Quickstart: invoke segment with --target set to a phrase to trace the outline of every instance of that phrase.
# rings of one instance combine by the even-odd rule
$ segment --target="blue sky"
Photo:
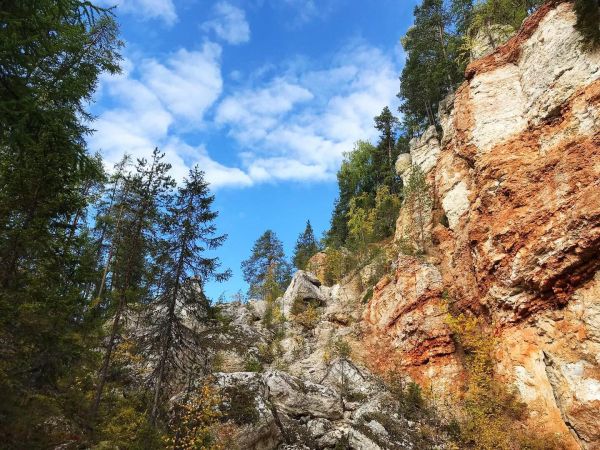
[[[399,40],[412,21],[412,10],[417,0],[382,0],[367,2],[356,0],[274,0],[216,1],[188,0],[102,0],[105,5],[117,5],[115,10],[125,44],[122,75],[102,77],[92,110],[97,117],[93,127],[96,131],[89,139],[90,151],[100,151],[109,167],[126,152],[138,157],[148,155],[156,145],[165,151],[176,178],[181,179],[195,163],[204,171],[216,196],[215,208],[221,212],[217,222],[219,231],[230,236],[218,253],[224,267],[232,268],[234,276],[226,283],[208,285],[208,294],[215,299],[222,293],[228,296],[245,287],[239,263],[248,256],[254,240],[269,227],[283,240],[287,254],[291,255],[295,241],[309,218],[319,236],[328,226],[332,205],[337,192],[335,176],[344,152],[350,150],[358,139],[376,140],[372,119],[384,106],[397,107],[398,78],[404,59]]]

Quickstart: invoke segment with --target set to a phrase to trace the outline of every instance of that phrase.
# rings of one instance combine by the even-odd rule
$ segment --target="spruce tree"
[[[296,268],[301,270],[305,270],[310,258],[320,250],[320,248],[315,238],[313,230],[309,220],[308,220],[304,231],[299,236],[295,246],[293,259],[293,263]]]
[[[396,137],[398,133],[400,121],[391,112],[386,105],[379,116],[374,117],[375,127],[380,133],[380,137],[377,146],[377,156],[374,163],[379,169],[376,173],[378,173],[378,186],[383,185],[387,186],[392,193],[400,191],[400,180],[395,171],[395,161],[399,154]]]
[[[241,266],[243,273],[244,279],[249,285],[248,296],[264,298],[268,295],[272,295],[273,285],[282,293],[289,283],[291,276],[289,263],[286,261],[282,243],[273,231],[267,230],[254,243],[250,257],[242,262]],[[270,292],[265,292],[267,288]]]
[[[200,321],[205,318],[208,304],[204,291],[205,284],[210,280],[224,281],[230,277],[231,271],[218,272],[220,261],[215,257],[211,257],[206,253],[220,247],[225,239],[226,235],[216,235],[216,227],[214,223],[218,213],[212,210],[214,198],[210,193],[208,185],[205,181],[203,172],[194,167],[167,206],[161,232],[164,240],[159,257],[161,272],[157,297],[150,305],[147,320],[149,328],[146,339],[149,353],[158,355],[152,377],[154,381],[154,393],[151,415],[152,422],[156,421],[159,411],[159,407],[168,377],[176,372],[187,373],[193,368],[200,350],[195,334],[183,322],[191,318]]]
[[[149,293],[156,281],[154,276],[160,270],[152,258],[160,241],[158,225],[162,208],[174,183],[168,172],[172,166],[163,162],[164,154],[155,148],[150,161],[139,158],[135,173],[127,177],[119,202],[114,210],[119,215],[116,219],[112,245],[114,249],[114,255],[107,262],[110,272],[111,291],[106,293],[109,297],[107,312],[111,319],[111,328],[98,378],[91,416],[96,416],[109,372],[112,357],[124,312],[130,305],[147,301]]]

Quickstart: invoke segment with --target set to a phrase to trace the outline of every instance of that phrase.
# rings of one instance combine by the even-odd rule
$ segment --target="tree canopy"
[[[310,258],[320,250],[320,247],[314,235],[313,229],[309,221],[307,221],[305,229],[299,236],[295,246],[293,258],[293,264],[297,269],[304,270],[306,267]]]
[[[266,230],[255,242],[252,249],[250,257],[242,262],[241,266],[244,278],[249,285],[248,296],[256,296],[260,298],[275,297],[286,288],[289,283],[291,277],[290,266],[285,257],[282,243],[277,236],[272,230]]]

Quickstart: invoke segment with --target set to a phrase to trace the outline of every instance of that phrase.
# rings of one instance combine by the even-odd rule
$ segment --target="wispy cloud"
[[[212,31],[219,38],[230,44],[240,44],[250,41],[250,28],[243,10],[225,1],[222,1],[215,4],[212,10],[212,18],[201,25],[202,31]]]
[[[207,109],[214,103],[221,93],[223,84],[220,67],[221,46],[207,41],[199,51],[189,51],[181,48],[162,63],[154,59],[145,60],[142,64],[143,82],[152,89],[168,110],[177,117],[192,121],[200,122]]]
[[[117,6],[117,13],[126,13],[144,20],[153,19],[157,19],[161,20],[168,25],[173,25],[177,20],[177,15],[175,6],[172,0],[100,0],[99,4],[106,7]]]
[[[224,83],[221,68],[222,49],[217,43],[206,42],[197,50],[180,49],[160,60],[156,58],[132,57],[125,61],[123,74],[103,78],[101,83],[99,119],[92,125],[97,130],[89,140],[90,147],[103,153],[108,164],[115,163],[125,151],[137,157],[147,156],[156,145],[165,151],[177,178],[183,178],[191,166],[199,164],[214,189],[226,186],[247,187],[258,183],[292,181],[313,182],[334,179],[344,152],[350,151],[357,140],[374,138],[373,118],[386,104],[395,109],[398,71],[396,58],[364,43],[355,42],[321,62],[299,57],[242,76],[230,86]],[[229,149],[238,153],[228,156],[229,165],[224,164],[208,149],[201,133],[209,129],[220,132],[221,139],[230,137]]]
[[[241,154],[243,167],[255,183],[276,180],[306,180],[310,181],[333,179],[344,152],[350,151],[357,140],[374,138],[376,133],[373,127],[373,118],[386,105],[394,107],[397,88],[397,69],[391,56],[385,55],[378,49],[362,44],[356,44],[348,47],[335,56],[327,67],[319,68],[308,62],[286,68],[285,73],[281,73],[256,85],[238,91],[227,96],[217,107],[216,122],[225,126],[245,151]]]
[[[222,85],[220,65],[220,46],[206,42],[199,51],[180,50],[171,55],[162,63],[154,59],[144,59],[140,61],[125,60],[123,73],[116,76],[106,76],[101,80],[100,101],[106,106],[100,111],[99,118],[92,124],[96,131],[88,140],[91,149],[101,151],[108,165],[118,161],[125,152],[137,157],[147,157],[156,146],[166,153],[166,159],[173,167],[173,174],[178,180],[187,175],[188,169],[196,164],[206,173],[206,177],[214,189],[224,186],[247,186],[253,182],[241,169],[228,167],[212,159],[204,145],[193,145],[186,142],[179,134],[181,127],[186,130],[202,127],[204,114],[219,96]]]

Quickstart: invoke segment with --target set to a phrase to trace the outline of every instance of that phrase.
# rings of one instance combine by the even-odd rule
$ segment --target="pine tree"
[[[266,288],[271,293],[273,283],[265,283],[270,280],[273,281],[278,290],[282,292],[284,291],[291,278],[290,267],[285,258],[283,247],[281,242],[273,231],[268,230],[258,238],[253,247],[251,255],[248,259],[243,261],[241,265],[245,281],[249,284],[248,296],[256,296],[263,298],[267,296]]]
[[[112,356],[121,324],[121,320],[128,305],[147,301],[149,292],[155,282],[155,274],[160,270],[157,264],[152,264],[151,256],[156,249],[158,241],[157,235],[160,212],[173,185],[173,179],[167,174],[172,166],[161,161],[165,155],[155,148],[149,163],[145,158],[137,161],[136,173],[126,178],[119,204],[114,209],[120,215],[114,222],[118,224],[113,236],[114,253],[113,260],[109,261],[111,290],[109,297],[107,313],[112,317],[111,329],[99,375],[91,416],[96,416],[108,375]]]
[[[213,222],[219,214],[211,209],[214,198],[210,193],[202,171],[195,166],[168,205],[162,231],[165,241],[159,258],[162,269],[157,299],[150,305],[148,317],[150,329],[147,338],[150,353],[159,355],[153,375],[154,383],[154,398],[151,413],[152,422],[156,421],[159,411],[159,405],[168,375],[174,373],[177,369],[181,373],[187,373],[197,361],[199,343],[195,340],[195,335],[184,325],[184,320],[195,319],[199,321],[203,320],[207,309],[208,301],[204,294],[204,285],[210,280],[224,281],[230,277],[231,271],[218,272],[219,258],[207,256],[207,252],[218,248],[226,240],[226,235],[215,235],[217,229]]]
[[[309,220],[308,220],[304,231],[298,237],[295,247],[293,259],[293,263],[296,268],[301,270],[305,270],[310,258],[320,250],[320,248],[315,238],[313,230]]]
[[[464,66],[459,61],[458,55],[460,38],[456,34],[453,25],[451,12],[443,0],[423,0],[422,4],[414,9],[415,22],[402,39],[402,44],[408,56],[405,66],[402,71],[399,97],[403,101],[399,109],[403,114],[403,127],[410,137],[422,132],[427,126],[438,124],[436,115],[438,103],[463,79]]]

